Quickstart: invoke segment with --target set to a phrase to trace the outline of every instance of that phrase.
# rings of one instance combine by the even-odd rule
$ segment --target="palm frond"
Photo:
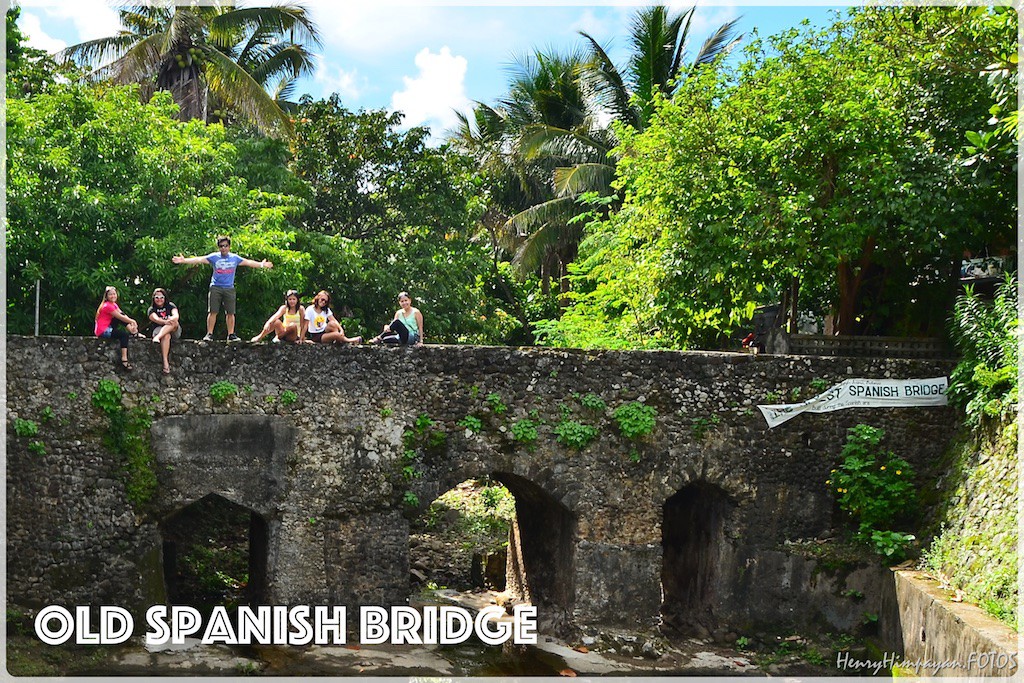
[[[581,31],[580,34],[591,44],[591,60],[584,65],[583,81],[594,91],[597,102],[617,120],[637,128],[637,113],[630,103],[631,94],[620,73],[603,47],[589,34]]]
[[[267,32],[288,37],[288,42],[297,43],[307,43],[317,46],[322,44],[318,30],[305,9],[301,5],[284,4],[271,7],[238,8],[218,15],[210,21],[210,40],[220,46],[233,46],[240,42],[242,36],[255,32]]]
[[[121,84],[125,84],[145,81],[151,79],[158,71],[162,62],[162,47],[166,40],[165,34],[158,33],[147,37],[138,42],[121,57],[108,65],[96,71],[95,77]]]
[[[275,85],[270,90],[271,95],[276,104],[285,112],[292,115],[298,110],[298,104],[292,100],[297,84],[297,79],[286,75],[281,77]]]
[[[578,207],[571,198],[557,198],[533,207],[510,218],[507,224],[521,236],[525,235],[513,257],[512,262],[522,272],[526,273],[536,271],[549,253],[561,251],[569,244],[577,244],[582,234],[582,226],[569,224],[567,220],[578,212]],[[521,231],[530,226],[527,232]]]
[[[180,7],[175,11],[167,28],[166,32],[162,33],[167,37],[161,51],[165,54],[180,50],[186,50],[191,47],[204,43],[205,25],[202,18],[189,7]]]
[[[742,35],[734,36],[740,17],[737,18],[722,25],[710,36],[703,43],[693,62],[694,67],[710,63],[721,55],[729,52],[741,39]]]
[[[574,214],[575,202],[573,197],[557,197],[530,207],[510,217],[506,223],[506,229],[511,233],[521,237],[528,237],[545,225],[552,223],[563,224]]]
[[[126,33],[115,36],[96,39],[69,46],[58,52],[56,56],[59,61],[72,62],[82,65],[100,65],[121,57],[140,39],[140,35]]]
[[[614,177],[615,167],[609,164],[593,163],[585,163],[567,167],[560,167],[555,169],[553,173],[554,184],[556,193],[559,197],[575,197],[585,192],[597,192],[602,195],[607,194],[610,189],[610,184]]]
[[[671,32],[669,36],[672,40],[670,58],[665,70],[661,75],[662,79],[659,83],[659,90],[664,94],[668,94],[671,83],[683,67],[683,63],[689,43],[689,36],[696,7],[692,7],[671,19]]]
[[[205,75],[211,91],[229,108],[237,112],[250,121],[266,134],[277,137],[290,134],[293,128],[290,119],[258,82],[243,69],[229,58],[215,50],[205,53],[206,63]]]
[[[544,156],[566,159],[571,162],[592,160],[605,158],[610,150],[603,142],[592,135],[578,130],[568,130],[542,124],[531,124],[523,127],[518,142],[519,152],[528,160]]]
[[[288,77],[295,78],[314,73],[316,65],[312,54],[308,52],[304,46],[287,43],[270,44],[258,51],[251,52],[247,59],[241,59],[237,60],[240,66],[251,74],[256,81],[262,84],[270,83],[276,77]]]
[[[134,4],[122,6],[118,11],[119,19],[124,26],[141,35],[148,35],[163,31],[169,23],[174,10],[172,2],[159,3],[149,4]]]

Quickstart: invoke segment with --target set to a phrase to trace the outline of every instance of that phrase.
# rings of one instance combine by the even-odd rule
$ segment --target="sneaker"
[[[271,339],[272,343],[280,343],[281,339],[278,337],[276,336]]]
[[[202,341],[207,342],[212,342],[215,340],[214,339],[213,335],[208,333],[202,339]]]
[[[229,342],[240,342],[243,340],[236,334],[232,333],[227,336],[226,341]]]

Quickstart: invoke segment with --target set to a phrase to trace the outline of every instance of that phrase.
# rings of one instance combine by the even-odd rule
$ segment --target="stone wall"
[[[172,349],[173,375],[161,376],[158,352],[151,343],[132,346],[135,372],[115,373],[115,345],[92,338],[8,338],[8,601],[14,605],[118,603],[136,609],[162,599],[161,524],[187,505],[213,493],[252,511],[266,525],[266,600],[276,603],[399,604],[408,598],[408,520],[442,493],[467,479],[490,475],[506,484],[516,497],[519,517],[513,559],[524,566],[524,589],[553,624],[647,626],[661,619],[662,585],[671,586],[666,620],[735,627],[838,624],[872,610],[871,604],[845,605],[840,595],[859,574],[830,576],[788,555],[786,542],[833,535],[833,504],[824,485],[850,426],[863,422],[885,428],[887,444],[929,481],[956,425],[951,408],[859,409],[820,415],[805,414],[769,431],[755,404],[806,399],[820,386],[851,377],[902,378],[945,375],[950,362],[667,352],[598,352],[480,347],[344,348],[183,342]],[[125,496],[117,459],[101,444],[105,420],[89,401],[101,377],[120,381],[127,405],[145,406],[153,414],[152,447],[160,487],[147,509],[135,511]],[[632,400],[657,409],[655,432],[638,443],[620,436],[611,412]],[[597,427],[598,438],[580,451],[558,444],[553,430],[566,417]],[[419,415],[428,415],[445,438],[433,448],[413,428]],[[512,426],[525,418],[538,424],[538,440],[530,445],[514,440]],[[221,405],[212,400],[209,387],[219,380],[233,382],[240,392]],[[11,424],[16,417],[40,423],[38,437],[17,437]],[[590,394],[602,397],[605,409],[586,408],[580,398]],[[458,424],[469,414],[482,420],[477,433]],[[413,446],[413,471],[403,474],[403,453]],[[663,561],[663,553],[679,558],[697,552],[699,562]],[[703,568],[693,581],[679,575],[688,566]]]
[[[915,571],[893,571],[891,580],[895,587],[882,615],[889,622],[884,629],[891,651],[902,655],[897,659],[903,676],[974,678],[979,677],[1015,677],[1019,667],[1018,634],[973,604],[951,601],[949,591],[928,575]]]
[[[1018,425],[1014,416],[998,420],[985,419],[984,424],[964,432],[947,455],[939,482],[941,502],[931,523],[934,536],[925,554],[927,568],[974,603],[986,605],[989,611],[1011,625],[1016,623],[1015,615],[1018,608],[1018,437]]]

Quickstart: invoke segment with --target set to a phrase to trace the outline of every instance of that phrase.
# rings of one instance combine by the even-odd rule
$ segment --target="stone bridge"
[[[438,496],[464,480],[492,476],[515,496],[517,519],[511,535],[507,573],[509,592],[537,605],[544,629],[670,625],[711,628],[824,624],[833,629],[855,628],[878,595],[878,567],[817,562],[814,546],[841,525],[825,485],[849,428],[861,422],[886,428],[886,446],[915,465],[921,485],[929,485],[956,426],[951,408],[855,409],[820,415],[804,414],[770,431],[755,406],[759,403],[801,400],[847,377],[912,378],[947,375],[950,362],[781,356],[696,352],[611,352],[448,346],[407,349],[182,342],[172,350],[173,375],[162,377],[157,352],[149,343],[132,346],[137,369],[129,374],[115,372],[115,346],[93,338],[7,337],[7,604],[30,609],[44,605],[119,604],[137,611],[175,598],[169,578],[182,519],[201,501],[220,500],[247,512],[251,602],[277,604],[405,604],[410,597],[409,522]],[[150,413],[150,462],[158,481],[155,495],[145,503],[130,503],[120,457],[103,444],[109,419],[90,400],[102,378],[120,384],[124,404]],[[614,411],[634,401],[656,409],[653,433],[633,440],[622,435]],[[580,449],[558,441],[557,430],[571,420],[595,428],[597,437]],[[210,394],[216,382],[231,382],[239,391],[220,403]],[[18,419],[37,423],[38,435],[18,435]],[[536,440],[527,438],[524,419],[536,425]],[[479,430],[465,428],[467,415],[480,419]],[[845,596],[868,594],[857,604]]]

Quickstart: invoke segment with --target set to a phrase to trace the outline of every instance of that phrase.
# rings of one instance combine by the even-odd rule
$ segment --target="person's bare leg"
[[[250,339],[250,342],[258,342],[262,340],[266,335],[270,334],[272,327],[269,325],[265,324],[261,330],[257,335]]]
[[[235,324],[235,314],[230,314],[226,313],[225,316],[228,336],[234,334]]]
[[[214,330],[217,316],[217,314],[214,310],[208,313],[207,320],[207,334],[212,335]]]
[[[346,336],[343,329],[339,328],[339,331],[325,332],[322,339],[325,343],[331,343],[338,342],[355,344],[363,342],[361,336],[350,338]]]
[[[163,363],[163,368],[165,373],[169,373],[170,366],[169,365],[169,351],[171,343],[171,334],[164,334],[160,340],[160,345]]]

